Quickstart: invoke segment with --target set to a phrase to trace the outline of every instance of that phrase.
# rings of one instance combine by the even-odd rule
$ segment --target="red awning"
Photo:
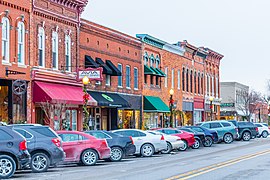
[[[36,82],[34,83],[33,94],[33,102],[44,102],[48,101],[52,103],[56,103],[59,102],[68,104],[73,105],[83,105],[83,97],[84,95],[82,87],[70,86],[71,85],[56,84],[44,82]],[[97,106],[97,101],[95,100],[90,96],[90,98],[88,102],[88,105]]]

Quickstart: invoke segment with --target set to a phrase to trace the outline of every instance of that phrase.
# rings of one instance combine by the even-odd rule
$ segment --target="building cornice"
[[[30,12],[30,10],[26,8],[13,4],[3,0],[0,0],[0,5],[4,5],[9,7],[12,8],[22,11],[28,13]]]
[[[138,38],[143,42],[156,47],[162,49],[163,49],[163,46],[167,43],[154,37],[147,34],[136,34],[137,39]]]

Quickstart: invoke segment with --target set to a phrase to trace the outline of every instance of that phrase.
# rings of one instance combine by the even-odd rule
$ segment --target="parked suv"
[[[240,140],[243,139],[244,141],[248,141],[252,138],[256,137],[258,133],[258,128],[251,122],[243,122],[239,121],[239,122],[235,120],[229,120],[229,122],[234,121],[231,123],[235,124],[238,129],[238,131],[239,137],[236,139]]]
[[[49,127],[36,124],[15,124],[17,125],[12,125],[13,129],[18,132],[25,137],[28,143],[28,150],[31,155],[31,159],[30,168],[31,168],[33,172],[46,172],[49,167],[50,166],[54,166],[59,163],[63,161],[64,161],[65,155],[64,150],[63,152],[61,138],[50,128]]]
[[[21,135],[14,131],[9,127],[4,126],[0,126],[0,179],[10,178],[15,173],[16,169],[21,169],[27,166],[30,162],[30,155],[28,151],[27,150],[27,143],[26,141]]]
[[[224,141],[225,143],[229,143],[233,142],[233,140],[239,137],[238,130],[236,126],[232,123],[224,120],[219,120],[215,121],[211,121],[203,122],[199,125],[206,128],[207,128],[216,130],[218,134],[219,140],[220,141]]]
[[[253,123],[257,126],[255,127],[258,127],[258,137],[260,137],[267,138],[267,137],[270,133],[270,132],[269,128],[262,123]]]

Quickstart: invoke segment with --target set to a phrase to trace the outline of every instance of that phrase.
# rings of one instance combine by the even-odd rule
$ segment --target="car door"
[[[213,129],[217,131],[219,137],[223,137],[225,133],[225,131],[227,130],[223,129],[222,125],[218,122],[211,122],[210,124],[209,122],[210,128],[211,129]]]
[[[13,153],[17,152],[17,148],[18,149],[16,146],[15,151],[14,150],[13,146],[14,148],[16,145],[15,141],[16,141],[13,137],[13,136],[9,134],[9,133],[4,130],[1,130],[0,128],[0,150],[3,151],[13,151],[15,152]]]
[[[36,138],[29,132],[26,130],[19,128],[13,128],[16,132],[20,133],[27,141],[27,147],[30,154],[31,152],[31,151],[35,149]]]

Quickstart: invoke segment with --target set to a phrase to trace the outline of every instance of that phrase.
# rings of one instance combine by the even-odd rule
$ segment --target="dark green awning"
[[[144,74],[154,75],[156,73],[154,71],[150,69],[147,65],[144,65]]]
[[[161,69],[155,68],[156,71],[158,71],[160,76],[165,77],[166,77],[166,75]]]
[[[154,96],[144,96],[144,112],[170,112],[170,110],[168,106],[158,97]]]

